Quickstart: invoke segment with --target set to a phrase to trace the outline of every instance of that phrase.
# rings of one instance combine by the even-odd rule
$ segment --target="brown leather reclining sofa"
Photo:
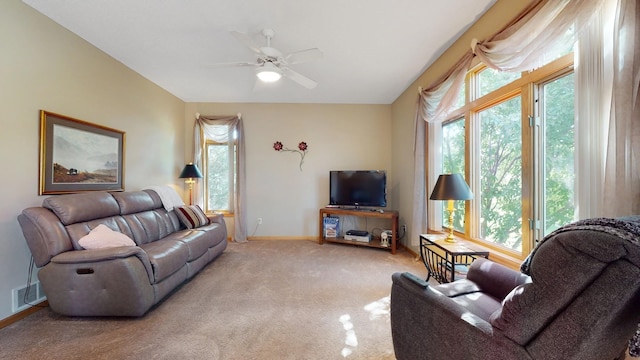
[[[60,314],[71,316],[141,316],[178,286],[195,275],[224,251],[227,245],[227,230],[222,216],[210,217],[208,224],[189,230],[179,220],[174,210],[166,211],[157,193],[152,190],[122,192],[96,192],[55,196],[44,199],[42,207],[26,208],[18,217],[23,233],[39,271],[38,276],[52,310]],[[110,229],[126,235],[135,242],[135,246],[123,246],[86,250],[77,242],[100,224],[104,224]]]

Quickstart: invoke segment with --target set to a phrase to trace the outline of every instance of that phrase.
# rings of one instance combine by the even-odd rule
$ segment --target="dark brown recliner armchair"
[[[515,360],[522,359],[567,360],[572,359],[589,360],[624,359],[624,353],[640,322],[640,247],[638,233],[640,218],[635,216],[636,232],[622,231],[626,236],[618,236],[620,231],[604,231],[596,226],[571,226],[546,238],[525,263],[529,276],[485,259],[478,259],[470,267],[467,278],[447,284],[425,287],[405,274],[394,273],[391,297],[391,323],[394,348],[397,359],[470,359]],[[615,220],[616,225],[625,223]]]

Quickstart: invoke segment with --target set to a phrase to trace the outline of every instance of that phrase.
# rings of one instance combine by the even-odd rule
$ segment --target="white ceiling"
[[[22,0],[32,7],[174,95],[187,102],[341,103],[358,104],[390,104],[445,50],[497,0],[244,0]],[[290,66],[296,71],[318,82],[316,89],[310,90],[284,78],[271,88],[256,86],[254,69],[250,67],[227,68],[210,66],[219,63],[255,61],[255,54],[229,34],[230,30],[259,35],[263,28],[273,28],[276,33],[271,45],[284,53],[317,47],[325,54],[320,60]],[[264,38],[256,37],[256,41],[265,42]]]

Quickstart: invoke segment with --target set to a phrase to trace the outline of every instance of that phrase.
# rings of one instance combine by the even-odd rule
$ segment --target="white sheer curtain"
[[[606,160],[605,185],[605,216],[618,216],[636,214],[640,214],[640,99],[638,95],[640,87],[640,10],[637,0],[618,0],[614,29],[613,54],[613,85],[608,142]]]
[[[469,51],[452,69],[433,85],[426,89],[419,89],[419,94],[415,119],[414,146],[414,193],[416,197],[413,202],[413,214],[410,227],[411,245],[419,245],[419,234],[426,232],[428,223],[432,222],[440,216],[439,212],[433,210],[431,202],[428,202],[428,196],[427,189],[432,189],[435,184],[438,175],[427,171],[425,160],[426,143],[425,139],[427,131],[429,135],[429,164],[439,160],[440,146],[434,146],[440,143],[441,124],[455,100],[464,82],[464,78],[474,55]],[[428,132],[425,125],[424,121],[428,122]],[[427,222],[427,214],[431,215]]]
[[[582,219],[603,216],[605,159],[612,85],[612,41],[604,41],[612,37],[613,23],[612,19],[615,8],[615,1],[608,1],[602,11],[597,12],[591,22],[578,36],[578,46],[576,50],[574,71],[575,77],[575,89],[589,89],[589,91],[582,91],[578,90],[575,94],[575,170],[576,178],[575,189],[576,203],[575,218]]]
[[[194,129],[194,161],[199,168],[203,168],[205,142],[208,139],[221,143],[229,143],[229,155],[233,157],[234,137],[235,135],[236,159],[236,177],[232,208],[234,215],[234,235],[233,240],[237,242],[247,242],[246,211],[246,199],[245,144],[243,126],[240,114],[232,116],[213,116],[196,114],[196,119]],[[203,207],[204,184],[201,182],[194,190],[196,203]],[[233,159],[229,159],[229,163],[233,164]],[[233,179],[230,179],[230,184],[234,184]]]
[[[474,55],[489,67],[504,71],[526,71],[536,68],[546,61],[545,54],[556,47],[560,41],[564,41],[565,34],[573,26],[577,35],[581,33],[606,0],[549,0],[536,2],[503,30],[486,41],[472,40],[471,48],[445,76],[427,89],[420,91],[417,109],[416,121],[423,120],[435,125],[430,125],[429,132],[438,131],[439,125],[446,117],[457,97]],[[426,218],[425,207],[414,202],[412,228],[412,235],[426,231],[420,220]],[[416,178],[422,173],[427,173],[427,179],[434,179],[438,175],[415,170],[414,188],[425,180]],[[428,219],[435,219],[435,205],[429,202],[428,212],[434,215]],[[424,157],[424,149],[415,148],[414,157]],[[436,142],[429,141],[430,153],[434,153]],[[416,131],[415,138],[417,143],[424,135]],[[433,184],[426,184],[430,190]],[[422,154],[416,153],[422,150]]]
[[[416,116],[415,126],[414,149],[414,181],[413,192],[414,196],[413,207],[413,215],[410,226],[411,240],[411,245],[415,246],[419,246],[419,239],[418,234],[423,233],[427,226],[426,218],[425,218],[427,199],[426,188],[427,184],[425,184],[426,174],[425,157],[424,152],[426,144],[425,143],[425,121]]]
[[[440,123],[445,119],[454,104],[463,85],[466,74],[473,59],[473,54],[470,50],[459,60],[449,72],[433,85],[426,89],[420,89],[418,110],[419,118],[425,121],[433,123]]]
[[[550,0],[539,2],[524,14],[512,24],[489,40],[472,44],[473,51],[483,63],[492,68],[503,71],[526,71],[542,66],[548,59],[544,56],[555,51],[565,40],[565,35],[571,27],[575,26],[575,33],[579,34],[600,9],[605,0]]]

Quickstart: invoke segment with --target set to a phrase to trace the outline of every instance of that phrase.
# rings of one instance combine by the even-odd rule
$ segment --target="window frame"
[[[474,98],[474,92],[477,88],[476,75],[487,67],[477,60],[466,74],[464,87],[465,95],[465,104],[461,107],[450,111],[443,123],[454,121],[462,117],[465,122],[465,177],[473,192],[477,193],[479,185],[479,162],[477,158],[479,151],[479,137],[478,112],[517,96],[521,96],[522,146],[522,246],[520,252],[505,247],[479,238],[479,210],[480,202],[475,200],[467,201],[465,205],[464,226],[464,232],[454,230],[457,236],[475,242],[488,248],[494,255],[514,264],[520,263],[534,248],[535,238],[534,234],[535,226],[531,226],[531,219],[536,219],[534,205],[535,190],[533,162],[535,158],[532,122],[537,113],[536,104],[536,89],[539,85],[574,71],[574,54],[572,52],[554,60],[539,68],[531,71],[522,72],[520,78],[478,98]],[[429,231],[439,231],[436,227],[442,227],[442,222],[438,224],[429,224]],[[433,167],[429,164],[428,173],[440,173],[439,169]],[[436,166],[441,167],[441,163]]]
[[[540,158],[538,162],[533,165],[536,172],[532,174],[533,181],[532,185],[536,195],[532,202],[532,211],[535,215],[536,223],[531,224],[533,235],[533,244],[537,243],[543,239],[545,235],[544,233],[545,227],[542,223],[542,219],[546,219],[546,210],[543,205],[545,193],[544,179],[546,172],[546,168],[545,159]],[[573,66],[561,70],[539,80],[535,85],[534,91],[536,100],[544,98],[543,87],[575,72]],[[535,126],[545,126],[544,112],[542,108],[546,105],[542,100],[536,102],[534,109]],[[541,128],[539,133],[533,133],[534,151],[538,151],[537,147],[545,146],[547,141],[547,135],[542,133]],[[576,114],[574,112],[574,124]],[[574,167],[574,175],[576,170]],[[574,201],[576,200],[574,193]]]
[[[205,213],[209,214],[216,213],[225,214],[223,215],[233,217],[235,212],[234,206],[233,205],[235,201],[235,190],[237,186],[237,140],[235,137],[231,147],[233,152],[233,163],[228,163],[231,180],[229,179],[230,184],[229,189],[229,209],[209,209],[209,181],[208,177],[209,169],[209,157],[208,146],[221,146],[230,147],[228,142],[220,142],[207,138],[204,142],[203,157],[204,169],[204,194],[203,198]]]

